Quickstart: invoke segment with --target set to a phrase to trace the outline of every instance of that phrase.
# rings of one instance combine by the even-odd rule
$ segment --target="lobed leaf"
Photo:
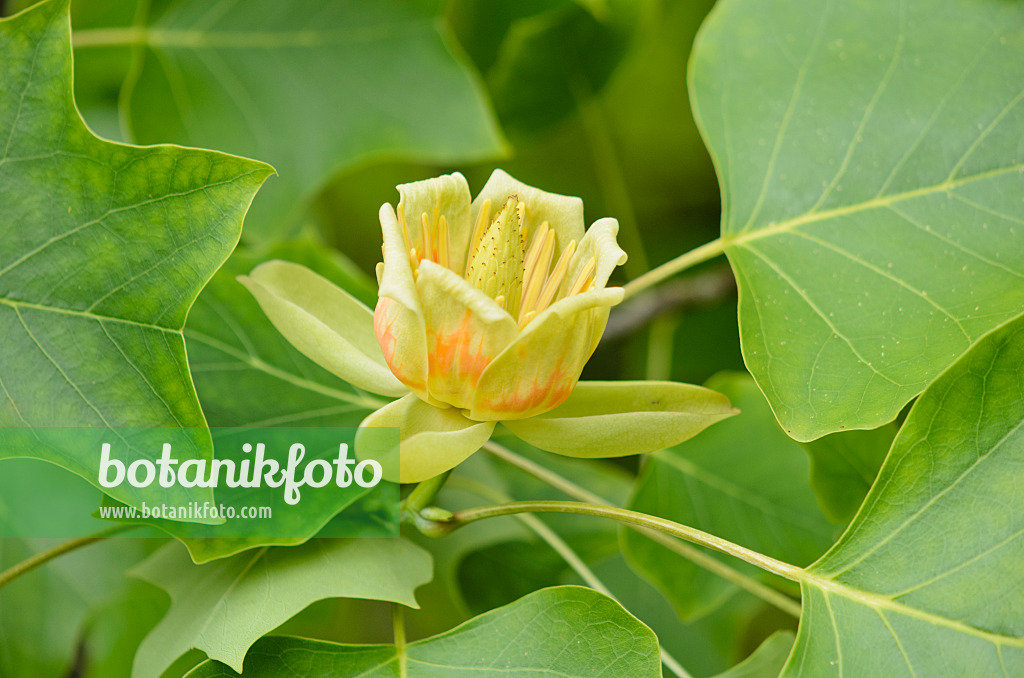
[[[613,675],[619,678],[654,678],[662,676],[657,640],[652,632],[614,601],[590,589],[566,586],[545,589],[531,594],[507,606],[485,613],[446,633],[406,645],[402,650],[390,645],[365,646],[341,645],[296,638],[270,637],[257,644],[247,657],[246,678],[268,678],[295,673],[303,675],[330,675],[339,678],[431,677],[460,678],[495,672],[511,678],[546,676],[565,678],[588,678]],[[189,674],[187,678],[225,678],[239,675],[219,663],[207,662]]]
[[[33,456],[53,462],[98,483],[99,454],[82,455],[59,444],[59,433],[52,440],[45,427],[199,427],[192,430],[167,429],[180,461],[211,457],[210,437],[187,368],[182,326],[195,298],[238,241],[242,220],[255,192],[272,171],[268,165],[218,153],[171,146],[137,147],[111,143],[95,137],[81,120],[72,97],[70,32],[67,1],[51,0],[0,22],[0,60],[5,70],[0,96],[0,336],[0,426],[5,427],[2,456]],[[146,501],[180,504],[211,499],[209,490],[150,488]],[[108,490],[117,500],[138,505],[141,493],[126,485]],[[134,448],[135,456],[155,459],[154,449]]]
[[[203,565],[193,565],[187,553],[177,543],[166,546],[133,570],[135,575],[166,590],[171,595],[171,609],[138,648],[132,678],[156,678],[181,655],[194,647],[240,671],[247,651],[260,638],[315,601],[332,597],[342,597],[387,600],[417,608],[414,590],[431,579],[431,556],[407,541],[389,539],[319,540],[294,548],[266,548]]]

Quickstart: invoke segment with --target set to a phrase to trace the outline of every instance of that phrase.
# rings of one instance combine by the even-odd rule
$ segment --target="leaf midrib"
[[[807,570],[802,570],[796,577],[803,583],[816,587],[826,594],[833,593],[876,610],[888,610],[926,622],[979,638],[997,645],[1008,645],[1024,649],[1024,638],[1009,636],[976,628],[967,624],[897,602],[886,596],[858,589],[815,574]]]
[[[125,318],[103,315],[85,311],[80,311],[54,306],[33,303],[4,297],[0,297],[0,304],[8,306],[15,309],[24,308],[85,318],[101,322],[113,322],[127,324],[143,328],[150,329],[172,334],[182,337],[182,329],[146,323]]]
[[[885,196],[879,196],[870,200],[822,211],[810,211],[798,216],[778,222],[773,222],[761,227],[732,234],[724,233],[720,239],[725,248],[741,247],[749,242],[776,235],[792,232],[804,225],[820,222],[888,206],[913,199],[950,191],[968,184],[1018,172],[1024,172],[1024,162],[953,180],[947,180],[930,186]]]

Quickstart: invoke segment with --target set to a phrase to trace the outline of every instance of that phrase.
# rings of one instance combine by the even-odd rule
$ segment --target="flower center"
[[[514,195],[509,197],[492,220],[490,200],[483,201],[469,243],[464,274],[466,281],[493,299],[524,327],[536,316],[557,300],[587,291],[593,286],[596,261],[592,256],[569,282],[568,274],[577,246],[576,241],[569,241],[552,267],[557,237],[546,220],[530,235],[526,225],[527,205]],[[449,255],[449,228],[445,217],[436,208],[433,215],[421,213],[419,247],[411,247],[410,230],[406,222],[403,205],[398,204],[398,218],[407,244],[414,273],[418,272],[419,261],[427,259],[453,270]]]

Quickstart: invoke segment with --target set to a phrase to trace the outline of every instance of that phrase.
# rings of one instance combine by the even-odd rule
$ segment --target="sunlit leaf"
[[[1018,676],[1024,673],[1024,498],[1024,337],[1024,319],[1017,319],[986,336],[925,391],[912,408],[861,511],[836,546],[801,576],[804,608],[798,638],[784,675],[826,677]]]
[[[1024,133],[1024,5],[995,0],[820,2],[811,5],[783,0],[723,0],[705,23],[693,55],[691,81],[695,113],[717,165],[723,192],[722,240],[739,282],[741,338],[745,359],[786,431],[803,441],[845,428],[874,428],[888,421],[983,334],[1024,308],[1024,157],[1019,141]]]
[[[295,548],[266,548],[203,565],[194,565],[181,545],[170,544],[132,571],[135,575],[166,590],[171,595],[171,609],[141,645],[135,659],[133,678],[157,678],[173,661],[194,647],[240,671],[249,646],[316,600],[333,597],[346,597],[388,600],[415,607],[414,590],[431,578],[430,556],[408,541],[388,539],[350,540],[318,540]]]
[[[563,678],[588,678],[607,675],[619,678],[655,678],[661,675],[657,640],[651,631],[610,599],[588,588],[559,587],[540,590],[507,606],[481,615],[446,633],[406,645],[402,653],[394,645],[359,646],[334,644],[294,638],[270,637],[257,644],[246,658],[245,678],[274,678],[291,673],[303,675],[328,675],[338,678],[392,678],[401,675],[410,678],[468,678],[494,672],[512,678],[555,676]],[[222,664],[208,662],[189,674],[189,678],[226,678],[239,675]]]
[[[68,3],[52,0],[0,23],[0,62],[5,67],[0,97],[0,384],[0,426],[9,427],[2,456],[38,455],[97,483],[99,456],[42,445],[43,427],[195,426],[194,432],[178,431],[177,455],[182,461],[211,455],[209,435],[187,369],[182,328],[193,300],[237,242],[243,217],[256,190],[272,170],[266,165],[232,156],[171,146],[135,147],[101,141],[85,127],[72,100]],[[174,502],[209,499],[208,491],[179,488],[152,492]],[[121,501],[138,501],[133,488],[122,486],[109,491]],[[153,450],[136,449],[137,455],[154,457]]]

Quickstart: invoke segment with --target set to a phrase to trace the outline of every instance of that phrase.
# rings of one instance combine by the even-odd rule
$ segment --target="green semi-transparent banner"
[[[185,428],[153,427],[111,428],[8,428],[0,428],[0,538],[74,538],[93,534],[118,525],[136,525],[140,528],[120,533],[124,536],[154,536],[162,532],[189,539],[255,539],[281,543],[295,542],[313,537],[398,537],[400,487],[389,479],[397,479],[397,453],[386,459],[359,458],[355,443],[357,429],[328,427]],[[373,428],[374,448],[398,450],[399,429]]]

